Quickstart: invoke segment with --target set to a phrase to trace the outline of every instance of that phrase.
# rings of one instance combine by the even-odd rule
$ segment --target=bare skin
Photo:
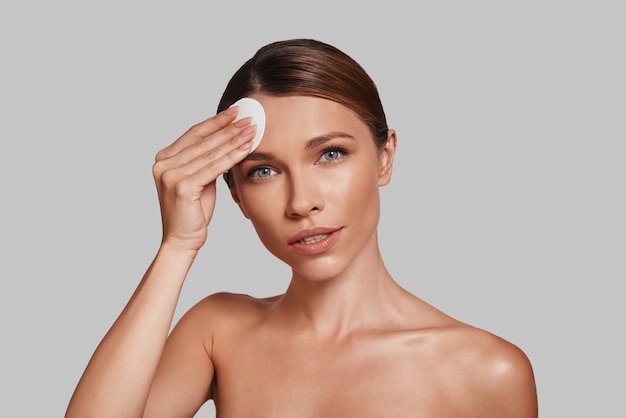
[[[245,120],[233,126],[234,114],[221,114],[193,128],[158,155],[154,170],[162,211],[164,236],[161,248],[128,305],[95,352],[73,396],[66,416],[163,417],[192,417],[205,401],[214,399],[219,418],[239,417],[537,417],[537,400],[532,368],[525,354],[514,345],[494,335],[455,320],[402,289],[387,272],[378,245],[376,230],[380,211],[379,188],[390,181],[396,145],[395,131],[390,130],[385,148],[377,149],[365,124],[349,110],[331,101],[309,97],[257,97],[266,110],[268,124],[260,148],[248,157],[248,149],[253,130]],[[269,251],[292,267],[292,280],[285,294],[266,299],[223,293],[209,296],[193,307],[167,336],[182,283],[195,256],[207,238],[206,231],[215,203],[215,179],[231,166],[235,183],[231,193]]]

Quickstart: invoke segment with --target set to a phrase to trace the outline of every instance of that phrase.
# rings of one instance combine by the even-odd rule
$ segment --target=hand
[[[215,116],[193,126],[173,143],[157,153],[153,167],[153,173],[159,198],[163,229],[163,243],[168,243],[188,250],[198,250],[206,241],[208,225],[214,212],[216,193],[216,179],[248,155],[251,148],[256,126],[251,124],[251,118],[245,118],[233,124],[237,112],[236,108],[229,108]]]

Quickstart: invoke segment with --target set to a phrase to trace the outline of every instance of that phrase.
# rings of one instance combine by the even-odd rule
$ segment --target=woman
[[[67,411],[66,417],[191,417],[208,399],[214,399],[218,417],[537,417],[537,401],[532,366],[518,347],[492,334],[453,319],[401,288],[387,272],[378,246],[379,188],[390,182],[397,135],[387,125],[376,87],[364,70],[348,56],[332,46],[312,40],[301,39],[272,43],[262,48],[234,74],[224,93],[216,116],[198,124],[157,154],[153,170],[161,206],[163,238],[158,252],[128,304],[96,350],[75,391]],[[265,299],[222,293],[209,296],[190,309],[168,335],[180,291],[189,268],[205,240],[215,203],[216,179],[224,174],[232,196],[269,251],[292,268],[291,282],[284,294]],[[268,118],[261,144],[250,154],[255,128],[248,117],[235,122],[237,107],[228,107],[244,96],[259,100]]]

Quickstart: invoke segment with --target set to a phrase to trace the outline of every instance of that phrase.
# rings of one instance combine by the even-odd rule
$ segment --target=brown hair
[[[223,111],[239,99],[256,93],[271,96],[285,96],[296,95],[317,97],[332,100],[354,111],[368,127],[378,147],[382,148],[387,141],[388,129],[385,115],[376,85],[362,67],[353,59],[335,47],[313,39],[293,39],[270,43],[261,48],[237,70],[227,85],[218,106],[217,112]],[[230,185],[230,178],[225,178]]]

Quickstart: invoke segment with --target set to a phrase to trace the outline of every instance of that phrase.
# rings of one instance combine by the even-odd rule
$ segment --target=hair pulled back
[[[332,100],[354,111],[368,127],[378,147],[383,147],[387,140],[388,128],[385,115],[376,85],[362,67],[353,59],[335,47],[313,39],[293,39],[270,43],[259,49],[254,56],[244,63],[229,81],[218,106],[218,112],[222,111],[241,98],[255,94],[261,94],[271,96],[291,96],[295,95],[310,96]]]

